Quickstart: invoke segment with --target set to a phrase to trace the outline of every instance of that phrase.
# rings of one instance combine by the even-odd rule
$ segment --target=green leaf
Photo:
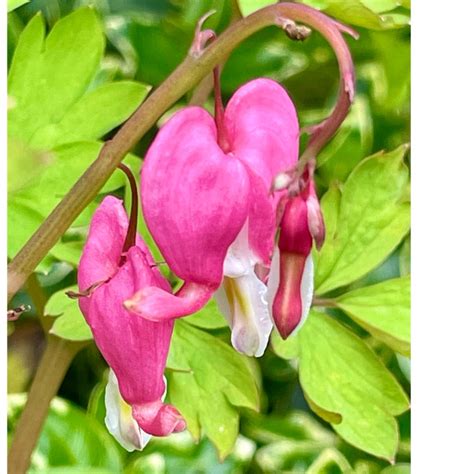
[[[379,15],[381,13],[390,11],[398,7],[399,2],[392,0],[302,0],[306,4],[324,12],[333,17],[347,23],[375,30],[383,30],[405,26],[409,20],[407,15],[400,14],[394,15]],[[276,3],[274,0],[239,0],[240,11],[244,17],[264,7]],[[401,16],[408,19],[402,21]]]
[[[198,327],[206,329],[215,329],[225,327],[228,325],[224,317],[217,307],[217,303],[213,297],[201,310],[187,318],[186,322]]]
[[[127,119],[132,114],[148,93],[149,87],[140,83],[129,81],[121,81],[103,85],[81,97],[64,115],[59,122],[47,125],[36,131],[31,141],[33,146],[40,148],[49,148],[66,143],[98,139]]]
[[[390,15],[380,15],[379,13],[385,12],[392,10],[398,6],[397,2],[389,0],[304,0],[305,3],[323,11],[333,17],[346,23],[374,30],[383,30],[401,27],[406,25],[408,20],[404,22],[399,18],[395,18]],[[406,17],[406,15],[399,15]]]
[[[317,291],[319,295],[348,284],[363,276],[376,267],[392,252],[407,233],[410,227],[410,204],[406,200],[408,192],[408,170],[403,160],[407,147],[402,146],[389,153],[380,153],[364,159],[353,171],[342,188],[342,193],[335,232],[328,235],[319,256],[315,278]]]
[[[102,144],[96,140],[126,120],[141,103],[147,92],[147,86],[130,81],[105,84],[93,89],[94,77],[98,72],[105,42],[101,24],[93,11],[86,6],[57,21],[46,39],[44,22],[40,14],[33,17],[21,34],[13,57],[8,79],[9,95],[12,104],[8,114],[9,142],[19,146],[9,147],[9,174],[8,255],[13,257],[98,155]],[[88,223],[97,203],[88,206],[74,223],[63,238],[37,268],[46,271],[55,257],[76,265]],[[100,192],[106,193],[124,185],[124,176],[117,170]],[[40,167],[35,165],[46,156],[48,162]],[[135,161],[135,167],[138,159],[127,157],[126,162]]]
[[[331,422],[337,433],[349,443],[362,450],[374,455],[391,461],[396,453],[399,438],[397,424],[394,417],[409,409],[408,399],[395,378],[361,339],[329,316],[312,310],[309,318],[297,335],[284,341],[275,336],[272,343],[275,350],[279,355],[286,356],[281,350],[287,343],[294,344],[293,339],[298,340],[299,376],[301,385],[311,408],[320,416]]]
[[[9,94],[14,97],[17,106],[9,112],[9,133],[29,141],[36,130],[48,124],[57,123],[71,107],[86,91],[98,69],[105,43],[101,25],[93,10],[86,7],[77,10],[57,22],[46,39],[44,39],[44,24],[41,15],[35,16],[27,26],[21,36],[13,58],[8,80]]]
[[[69,288],[63,289],[53,294],[49,299],[46,304],[44,312],[46,316],[52,316],[57,318],[49,332],[67,340],[81,341],[93,339],[92,333],[81,312],[77,301],[66,296],[65,292],[69,290],[77,292],[77,285]]]
[[[398,464],[391,466],[389,466],[382,470],[380,474],[410,474],[410,464],[406,463],[400,463],[402,464]]]
[[[113,439],[108,433],[104,425],[88,415],[81,409],[61,398],[55,398],[51,403],[46,420],[37,445],[32,457],[32,464],[29,472],[50,472],[46,469],[56,468],[52,472],[58,473],[81,472],[81,471],[69,471],[74,468],[81,469],[83,473],[98,473],[109,472],[113,473],[122,472],[122,462],[121,455]],[[8,417],[9,433],[13,429],[26,400],[26,394],[17,394],[8,396]]]
[[[239,4],[240,11],[243,16],[247,16],[256,11],[269,5],[276,3],[276,0],[238,0],[238,6]]]
[[[169,367],[168,390],[170,400],[179,410],[185,418],[189,430],[195,439],[200,439],[202,430],[217,448],[221,459],[225,458],[232,450],[239,431],[239,415],[238,408],[246,408],[257,411],[259,407],[259,395],[256,383],[245,357],[236,352],[227,344],[213,336],[183,321],[176,321],[167,367]]]
[[[10,12],[15,9],[27,3],[29,3],[30,0],[8,0],[7,5],[7,11]]]
[[[410,288],[411,280],[409,276],[382,282],[378,284],[354,290],[344,294],[335,300],[338,307],[348,314],[352,319],[363,327],[375,337],[385,343],[397,352],[408,356],[410,352]]]

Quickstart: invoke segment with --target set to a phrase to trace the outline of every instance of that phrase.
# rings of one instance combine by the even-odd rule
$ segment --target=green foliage
[[[46,316],[51,316],[56,317],[50,332],[65,339],[79,341],[89,340],[93,337],[90,329],[86,322],[79,308],[77,300],[73,300],[66,296],[65,291],[77,291],[77,287],[75,286],[60,291],[53,294],[46,304],[44,312]]]
[[[408,409],[408,399],[394,377],[361,339],[333,319],[322,313],[311,311],[308,319],[298,334],[287,341],[283,341],[274,333],[272,340],[273,346],[277,353],[283,357],[299,357],[299,378],[306,397],[312,409],[320,416],[331,422],[336,432],[352,445],[385,459],[392,460],[396,452],[398,443],[398,431],[395,417]]]
[[[282,342],[275,334],[263,359],[251,360],[236,353],[229,345],[227,323],[212,300],[197,314],[177,322],[167,366],[168,398],[185,416],[190,431],[162,439],[153,439],[142,453],[126,454],[104,429],[103,370],[97,350],[90,346],[93,357],[78,357],[64,384],[68,398],[89,402],[89,415],[64,400],[54,402],[33,461],[34,472],[85,473],[211,472],[215,473],[292,472],[378,474],[409,473],[409,414],[393,418],[408,408],[408,401],[391,371],[408,387],[410,378],[409,289],[409,194],[405,147],[395,148],[409,141],[410,45],[408,28],[397,28],[407,22],[411,2],[387,0],[306,0],[332,16],[357,27],[361,39],[349,42],[357,73],[357,98],[341,129],[318,156],[317,180],[328,235],[321,253],[314,251],[316,291],[337,306],[330,316],[313,311],[299,333]],[[220,33],[230,22],[232,0],[166,0],[159,2],[92,0],[95,9],[77,8],[74,3],[43,1],[30,3],[8,15],[9,92],[8,183],[9,203],[8,256],[16,253],[97,156],[104,138],[136,109],[150,89],[140,82],[160,84],[186,55],[199,17],[214,7],[218,12],[204,24]],[[271,27],[253,35],[233,51],[222,72],[224,101],[244,82],[263,75],[283,83],[296,105],[301,126],[316,124],[329,115],[339,85],[336,57],[319,34],[313,34],[303,43],[291,42],[281,30]],[[105,192],[123,195],[128,210],[130,194],[120,170],[114,173],[93,203],[81,214],[36,270],[46,272],[60,264],[69,269],[59,276],[38,277],[48,299],[45,313],[56,317],[51,332],[69,340],[86,340],[93,337],[76,304],[63,293],[76,285],[75,271],[92,214]],[[13,326],[10,353],[18,355],[15,336],[31,347],[42,347],[29,331],[36,319],[28,314]],[[143,155],[153,135],[151,131],[125,159],[138,179]],[[151,248],[157,263],[163,260],[140,215],[139,230]],[[267,0],[237,0],[245,15],[272,2]],[[13,375],[33,372],[34,364],[23,355]],[[165,264],[159,267],[175,285],[176,280]],[[389,467],[381,458],[393,460],[398,443],[397,464]],[[334,430],[318,422],[318,417],[328,420]],[[58,407],[68,407],[58,423]],[[9,10],[24,3],[8,1]],[[380,149],[395,151],[368,156]],[[314,413],[308,410],[299,386]],[[176,107],[184,106],[191,92]]]
[[[32,464],[30,472],[49,472],[49,469],[56,468],[50,472],[69,472],[63,468],[66,466],[74,472],[94,472],[92,468],[102,468],[96,472],[108,472],[115,473],[120,472],[122,464],[122,457],[114,442],[103,425],[64,399],[55,398],[51,404],[48,415],[37,446],[32,458]],[[9,429],[13,426],[21,411],[26,400],[26,395],[22,394],[9,395],[8,404],[8,413]]]
[[[215,299],[211,299],[202,309],[197,312],[186,319],[186,323],[187,322],[201,328],[206,329],[215,329],[225,327],[227,327],[227,322],[224,317],[220,312],[217,306]]]
[[[168,361],[169,373],[168,377],[170,401],[178,408],[185,418],[189,430],[195,439],[199,439],[203,430],[217,448],[221,459],[231,452],[239,431],[239,417],[238,408],[259,409],[259,396],[256,383],[245,357],[239,354],[227,344],[213,336],[182,321],[177,321],[174,332]]]
[[[346,23],[374,30],[382,30],[400,27],[407,25],[409,21],[409,17],[406,12],[391,13],[399,6],[399,2],[388,0],[304,0],[300,3],[305,3],[324,12],[333,17]],[[261,8],[276,3],[272,0],[239,0],[240,10],[245,17]]]
[[[10,143],[9,152],[9,174],[16,176],[10,183],[8,253],[12,258],[31,235],[97,156],[102,144],[95,141],[114,128],[130,116],[148,92],[148,86],[132,81],[123,81],[96,86],[94,79],[98,72],[104,51],[104,37],[101,24],[94,12],[89,8],[82,8],[58,21],[46,38],[44,22],[41,16],[36,14],[21,33],[12,61],[8,78],[9,96],[12,104],[8,113]],[[77,265],[78,247],[64,242],[51,251],[51,256]],[[108,192],[123,185],[123,177],[112,179],[102,192]],[[82,225],[88,221],[95,205],[91,205],[82,215]],[[34,168],[34,174],[26,173],[27,168]],[[45,270],[50,266],[44,262],[40,269]]]
[[[10,12],[15,9],[29,2],[31,0],[8,0],[7,5],[7,11]]]
[[[336,301],[338,306],[375,337],[379,339],[395,350],[405,355],[410,355],[410,276],[401,278],[389,280],[367,287],[354,290],[339,296]]]
[[[327,217],[330,223],[325,243],[319,255],[315,281],[318,294],[323,294],[352,282],[366,274],[380,264],[392,252],[409,230],[410,224],[410,205],[408,201],[408,170],[403,160],[407,147],[402,146],[389,153],[379,153],[367,158],[357,165],[342,188],[339,208],[337,212],[337,223],[333,229],[334,217]],[[334,210],[337,191],[332,191],[330,197],[323,201],[323,215],[328,215],[327,206]]]

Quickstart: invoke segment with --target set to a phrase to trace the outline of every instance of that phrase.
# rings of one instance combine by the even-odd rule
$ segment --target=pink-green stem
[[[310,151],[303,156],[299,166],[304,169],[306,163],[329,140],[348,112],[354,92],[354,78],[353,65],[349,50],[340,31],[347,31],[340,25],[322,13],[305,5],[293,3],[279,3],[262,9],[232,25],[223,33],[198,56],[189,55],[177,68],[146,100],[110,141],[105,143],[98,157],[86,171],[9,264],[8,269],[8,301],[21,288],[27,278],[80,213],[94,198],[126,154],[155,123],[165,111],[223,61],[237,45],[254,33],[263,28],[272,25],[282,25],[282,20],[288,19],[304,23],[318,31],[323,35],[334,49],[339,65],[341,77],[341,85],[338,102],[332,114],[311,140]]]

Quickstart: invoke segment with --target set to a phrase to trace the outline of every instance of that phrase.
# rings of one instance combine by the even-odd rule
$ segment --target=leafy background
[[[169,400],[178,407],[187,420],[189,431],[163,439],[154,439],[142,452],[126,453],[104,428],[104,391],[107,366],[92,342],[75,359],[53,403],[32,461],[31,472],[62,473],[210,473],[279,472],[394,474],[410,472],[410,421],[408,396],[410,388],[409,170],[408,166],[410,62],[409,2],[386,0],[307,0],[306,2],[357,28],[360,40],[347,39],[353,53],[357,76],[357,97],[348,119],[319,157],[316,180],[327,226],[327,240],[320,253],[313,252],[317,267],[315,287],[321,306],[315,306],[300,333],[284,342],[276,334],[262,359],[249,359],[231,350],[229,332],[213,301],[196,315],[177,323],[168,364]],[[165,0],[153,2],[142,0],[89,1],[8,0],[9,123],[8,174],[9,221],[8,254],[12,257],[97,155],[102,142],[140,105],[151,87],[161,83],[186,55],[198,18],[213,8],[217,11],[208,21],[208,26],[221,32],[240,11],[245,15],[272,2],[265,0]],[[123,178],[117,171],[44,260],[13,304],[29,302],[34,308],[14,324],[9,323],[8,381],[9,403],[9,434],[13,429],[45,343],[40,321],[44,314],[55,318],[51,333],[70,340],[89,341],[91,336],[74,301],[65,298],[64,291],[76,284],[76,268],[91,214],[106,192],[128,199]],[[302,126],[324,119],[334,102],[338,84],[337,62],[327,44],[315,32],[303,43],[293,43],[278,28],[268,28],[253,36],[232,53],[223,71],[222,84],[226,100],[238,86],[257,76],[269,76],[281,82],[293,97]],[[150,131],[125,160],[137,174],[142,157],[156,130]],[[190,92],[174,109],[185,105],[192,98]],[[173,275],[164,267],[165,274],[176,284]]]

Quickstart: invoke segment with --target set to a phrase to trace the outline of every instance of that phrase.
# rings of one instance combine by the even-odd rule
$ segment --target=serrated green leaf
[[[406,200],[408,189],[408,170],[403,160],[407,147],[402,146],[389,153],[380,153],[364,159],[353,171],[343,186],[336,230],[333,235],[328,235],[319,256],[315,279],[317,292],[320,295],[353,282],[375,268],[392,252],[409,230],[410,226],[410,205]]]
[[[7,5],[7,11],[9,12],[27,3],[29,3],[30,0],[8,0]]]
[[[410,276],[389,280],[370,286],[351,291],[342,295],[335,300],[337,305],[341,309],[376,338],[385,343],[397,352],[408,356],[410,352],[410,289],[411,281]]]
[[[45,149],[72,142],[98,139],[127,119],[144,99],[149,90],[148,86],[133,81],[122,81],[118,82],[107,83],[83,95],[64,115],[59,122],[47,125],[37,130],[31,140],[31,144],[35,147]]]
[[[68,473],[70,469],[76,468],[88,473],[100,473],[109,471],[113,473],[122,472],[122,462],[121,455],[112,437],[108,433],[105,426],[68,401],[57,397],[51,403],[46,421],[41,433],[38,443],[32,456],[32,463],[29,472],[49,472],[48,469],[56,468],[51,472],[60,473]],[[13,429],[26,400],[26,394],[17,394],[8,396],[8,412],[9,432]]]
[[[302,388],[311,407],[316,413],[330,421],[337,433],[352,445],[376,456],[390,460],[394,457],[398,444],[398,427],[394,417],[409,409],[408,399],[395,378],[361,339],[333,319],[324,314],[312,310],[307,321],[296,336],[285,341],[280,340],[274,348],[281,356],[285,355],[280,349],[290,342],[293,338],[298,340],[299,377]]]
[[[239,415],[238,408],[246,408],[257,411],[259,407],[259,396],[256,383],[245,358],[234,350],[227,344],[213,336],[183,321],[176,321],[167,367],[171,368],[168,375],[168,392],[171,403],[176,406],[185,418],[189,430],[195,439],[199,439],[202,430],[217,448],[221,459],[227,456],[232,450],[239,431]]]
[[[77,292],[77,285],[60,291],[53,294],[49,299],[46,304],[44,312],[45,316],[52,316],[57,318],[49,332],[67,340],[82,341],[89,340],[93,338],[90,328],[86,322],[81,312],[77,301],[66,296],[65,292],[69,290]]]

